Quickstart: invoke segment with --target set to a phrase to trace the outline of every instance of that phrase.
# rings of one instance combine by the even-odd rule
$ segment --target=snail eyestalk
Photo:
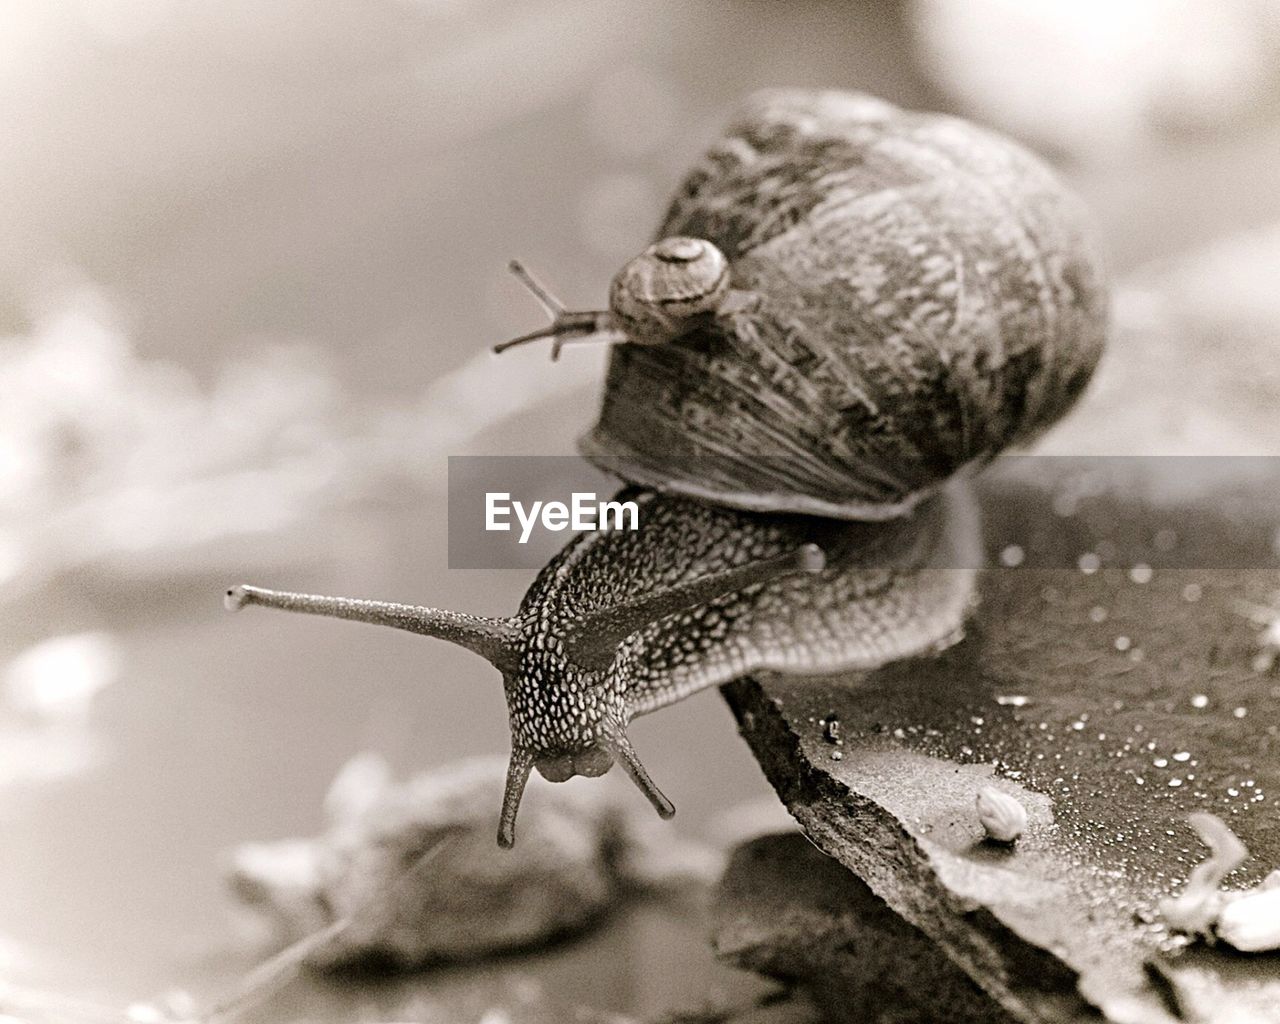
[[[515,824],[521,800],[533,766],[532,754],[518,746],[512,752],[509,763],[497,839],[499,846],[508,849],[514,845],[515,837]]]
[[[667,616],[686,611],[745,588],[795,573],[814,575],[821,573],[827,564],[825,554],[819,545],[807,542],[791,551],[697,578],[585,616],[566,642],[566,653],[576,664],[589,669],[604,669],[612,662],[618,644],[635,632]]]
[[[237,611],[250,604],[294,612],[332,617],[387,626],[448,641],[478,654],[503,671],[512,671],[518,659],[516,629],[509,620],[476,616],[421,606],[270,590],[239,584],[226,591],[224,602],[228,610]]]
[[[509,265],[510,270],[534,296],[551,318],[551,325],[494,346],[493,351],[500,354],[510,348],[545,338],[552,338],[552,359],[557,361],[563,345],[572,341],[599,341],[614,343],[626,341],[628,336],[616,326],[614,315],[609,310],[589,311],[569,311],[518,260],[512,260]]]

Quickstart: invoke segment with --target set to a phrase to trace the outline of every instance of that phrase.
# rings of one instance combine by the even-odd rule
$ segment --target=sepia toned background
[[[448,455],[567,453],[592,416],[604,353],[582,346],[553,365],[537,346],[492,358],[490,344],[541,325],[541,311],[504,270],[518,254],[572,305],[599,306],[613,271],[647,242],[671,188],[745,92],[777,84],[864,89],[906,106],[954,111],[1006,130],[1047,154],[1093,207],[1117,281],[1115,344],[1089,397],[1046,450],[1090,454],[1280,454],[1280,5],[1270,0],[1119,0],[1067,3],[990,0],[842,3],[429,0],[10,0],[0,5],[0,842],[0,978],[115,1005],[173,988],[213,992],[253,962],[237,944],[219,871],[236,842],[314,833],[327,783],[354,753],[381,750],[402,773],[508,747],[504,698],[490,668],[465,652],[398,633],[268,615],[224,616],[221,590],[239,580],[505,614],[515,607],[531,573],[448,570],[445,523]],[[649,1013],[696,999],[719,980],[697,922],[637,910],[559,959],[507,962],[485,977],[495,985],[542,985],[604,1009]],[[649,768],[682,811],[672,828],[715,841],[727,809],[772,795],[717,696],[708,692],[632,730]],[[331,991],[299,995],[298,1014],[326,1014]]]

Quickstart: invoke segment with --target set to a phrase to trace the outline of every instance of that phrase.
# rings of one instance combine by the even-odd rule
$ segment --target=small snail
[[[1076,203],[1047,168],[1017,145],[954,118],[905,112],[873,98],[838,92],[781,91],[758,94],[680,187],[657,241],[615,275],[607,311],[569,312],[518,265],[513,267],[553,316],[551,326],[498,347],[550,337],[554,356],[564,342],[591,339],[614,343],[600,421],[580,444],[585,454],[633,485],[624,495],[641,506],[640,530],[581,534],[540,572],[513,618],[495,619],[411,606],[235,587],[226,600],[384,624],[452,641],[485,656],[503,674],[513,742],[498,842],[511,846],[520,796],[533,766],[552,781],[602,774],[617,760],[665,818],[675,811],[649,777],[625,735],[629,720],[755,670],[813,674],[872,668],[954,643],[970,606],[980,548],[977,516],[963,477],[1010,445],[1030,439],[1060,416],[1083,390],[1104,347],[1106,306],[1102,275]]]

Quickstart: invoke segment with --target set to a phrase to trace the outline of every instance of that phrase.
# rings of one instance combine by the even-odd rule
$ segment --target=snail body
[[[503,673],[513,744],[498,841],[511,846],[520,795],[534,766],[550,781],[604,773],[617,760],[664,817],[675,810],[645,772],[625,733],[630,719],[760,669],[810,675],[870,668],[942,648],[958,638],[973,595],[979,523],[963,476],[1008,446],[1032,438],[1072,405],[1096,365],[1106,332],[1102,276],[1075,203],[1046,167],[1015,145],[955,119],[907,113],[868,97],[828,91],[759,94],[678,191],[657,241],[618,271],[606,311],[569,312],[520,266],[512,265],[553,317],[550,326],[498,347],[551,337],[554,345],[587,338],[614,343],[600,418],[580,445],[587,456],[635,486],[624,494],[640,506],[640,529],[591,532],[576,538],[539,573],[514,617],[483,618],[429,608],[236,587],[227,593],[227,606],[260,605],[389,625],[453,641],[484,656]]]
[[[978,520],[967,486],[944,490],[911,516],[883,523],[851,523],[794,515],[753,514],[647,490],[627,489],[617,499],[637,501],[641,529],[592,532],[577,536],[537,575],[514,617],[482,618],[422,607],[235,587],[225,595],[229,609],[251,604],[387,625],[452,641],[483,655],[502,672],[514,744],[498,840],[511,846],[519,800],[532,767],[550,781],[603,774],[618,760],[665,818],[675,810],[649,777],[625,736],[630,720],[756,670],[816,674],[867,668],[945,647],[958,637],[971,600],[979,555]]]

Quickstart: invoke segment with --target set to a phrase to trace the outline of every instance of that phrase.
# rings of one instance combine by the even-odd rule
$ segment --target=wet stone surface
[[[911,661],[849,678],[745,680],[726,688],[726,696],[769,779],[817,845],[858,874],[894,910],[936,941],[949,957],[1019,1020],[1074,1019],[1248,1021],[1280,1020],[1280,954],[1247,956],[1190,944],[1165,930],[1154,911],[1160,896],[1179,890],[1190,868],[1208,854],[1184,822],[1194,809],[1216,812],[1246,842],[1253,856],[1225,882],[1229,889],[1253,885],[1280,862],[1280,679],[1260,645],[1259,615],[1280,588],[1273,484],[1221,490],[1214,502],[1171,500],[1168,487],[1121,463],[1085,471],[1064,462],[1054,478],[1025,482],[1025,466],[996,476],[982,488],[989,567],[981,583],[981,605],[963,642],[937,658]],[[1029,813],[1029,826],[1016,846],[987,843],[972,803],[984,784],[1016,796]],[[829,737],[832,717],[840,721],[838,746]]]
[[[734,965],[767,975],[810,996],[826,1021],[871,1024],[928,1020],[936,1024],[1003,1024],[1013,1019],[921,933],[888,908],[858,877],[819,851],[801,835],[791,833],[760,837],[736,849],[715,894],[714,945],[718,956]]]

